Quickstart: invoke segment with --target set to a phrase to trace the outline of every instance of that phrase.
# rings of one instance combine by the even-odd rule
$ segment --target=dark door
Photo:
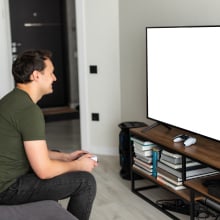
[[[54,93],[43,97],[43,99],[38,103],[40,107],[44,108],[62,106],[68,105],[68,83],[66,63],[67,58],[65,48],[65,33],[64,4],[65,0],[9,0],[10,10],[11,27],[12,37],[12,47],[13,57],[15,58],[17,54],[25,50],[30,49],[47,49],[52,51],[53,55],[53,61],[55,68],[55,72],[57,80],[54,85]]]

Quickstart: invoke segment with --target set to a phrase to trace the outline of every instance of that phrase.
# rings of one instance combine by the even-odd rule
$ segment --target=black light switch
[[[92,74],[97,74],[98,72],[97,66],[95,65],[90,65],[89,67],[91,75]]]
[[[99,121],[99,113],[92,113],[92,121]]]

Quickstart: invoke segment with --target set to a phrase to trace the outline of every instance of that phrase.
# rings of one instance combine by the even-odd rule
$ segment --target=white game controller
[[[196,138],[192,137],[188,137],[184,142],[184,145],[187,147],[192,145],[196,143]]]
[[[98,157],[95,155],[94,155],[90,158],[93,160],[97,162],[98,161]]]
[[[189,137],[190,136],[183,134],[179,134],[181,135],[178,135],[173,138],[173,142],[176,142],[174,143],[184,141],[188,139]]]

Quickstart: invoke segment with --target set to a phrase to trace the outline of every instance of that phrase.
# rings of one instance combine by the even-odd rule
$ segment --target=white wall
[[[121,83],[122,119],[123,121],[130,120],[134,120],[143,121],[149,123],[146,119],[146,91],[145,87],[146,83],[146,78],[145,31],[145,26],[176,25],[220,25],[220,15],[219,11],[220,7],[220,0],[186,0],[182,1],[174,0],[139,0],[135,1],[131,0],[119,0],[120,40],[120,61]]]
[[[11,73],[11,61],[12,61],[10,45],[11,45],[10,34],[10,24],[9,17],[8,4],[8,0],[1,0],[0,3],[0,43],[0,71],[1,75],[0,80],[0,98],[13,88],[13,81]]]
[[[118,0],[92,0],[81,1],[76,1],[77,15],[78,43],[79,65],[78,63],[79,73],[80,103],[81,135],[82,148],[98,154],[118,154],[118,135],[119,131],[118,124],[121,120],[120,80],[119,63],[119,31],[118,4]],[[89,74],[89,65],[98,65],[98,74]],[[91,113],[100,113],[100,121],[91,121]]]

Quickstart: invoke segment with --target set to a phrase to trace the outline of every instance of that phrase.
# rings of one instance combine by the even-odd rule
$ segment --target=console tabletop
[[[208,165],[209,166],[214,168],[220,170],[220,142],[198,135],[176,128],[172,127],[169,129],[163,125],[159,125],[147,131],[143,131],[144,127],[138,128],[132,128],[131,127],[130,132],[140,137],[141,138],[148,139],[160,145],[165,147],[169,150],[201,162]],[[173,138],[180,134],[185,134],[191,136],[196,137],[197,141],[196,144],[190,145],[192,146],[186,147],[184,146],[183,142],[174,143]]]

